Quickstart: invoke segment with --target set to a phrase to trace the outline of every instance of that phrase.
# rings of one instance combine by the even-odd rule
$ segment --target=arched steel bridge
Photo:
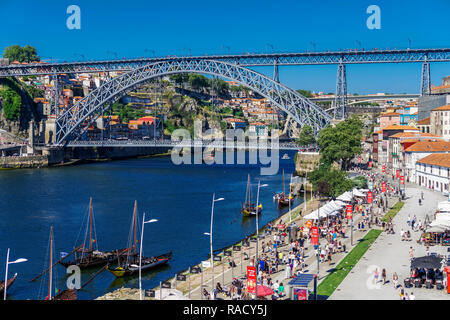
[[[76,104],[66,111],[56,119],[56,127],[55,144],[62,145],[68,141],[75,140],[106,110],[117,100],[140,85],[155,78],[176,73],[202,73],[226,78],[240,83],[270,100],[274,105],[290,115],[292,119],[301,125],[308,124],[317,132],[328,124],[332,117],[327,113],[297,92],[276,81],[248,68],[225,62],[209,60],[190,60],[185,59],[154,62],[130,71],[110,80],[91,92]]]
[[[407,49],[391,50],[387,49],[335,51],[318,52],[282,53],[226,55],[182,56],[173,56],[146,58],[122,59],[95,61],[86,61],[39,64],[12,65],[0,66],[0,77],[38,75],[72,73],[83,73],[107,71],[128,71],[152,63],[164,61],[185,60],[212,60],[225,62],[243,66],[271,66],[304,65],[343,64],[392,63],[415,63],[450,62],[450,48],[430,48],[428,49]]]

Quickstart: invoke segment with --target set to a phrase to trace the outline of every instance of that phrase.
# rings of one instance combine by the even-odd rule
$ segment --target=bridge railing
[[[223,148],[242,148],[273,149],[287,149],[296,150],[301,149],[310,150],[313,148],[300,148],[296,143],[272,143],[268,140],[267,143],[252,143],[227,140],[226,141],[206,140],[179,141],[163,140],[96,140],[76,140],[68,143],[67,147],[81,147],[85,146],[90,147],[90,146],[94,147],[135,146],[158,147],[200,147]]]

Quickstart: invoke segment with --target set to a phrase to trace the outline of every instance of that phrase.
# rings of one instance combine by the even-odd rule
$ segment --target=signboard
[[[186,281],[186,275],[182,274],[177,274],[176,279],[178,281]]]
[[[353,206],[351,205],[347,205],[346,208],[347,219],[352,219],[352,210]]]
[[[145,294],[144,292],[145,297],[155,297],[155,290],[147,290],[149,289],[145,290]]]
[[[248,293],[255,294],[256,294],[256,267],[252,266],[247,266],[247,289]]]
[[[386,167],[384,164],[382,167],[382,173],[385,173],[386,169]]]
[[[308,289],[304,288],[293,288],[293,300],[308,300]]]
[[[190,271],[192,274],[197,274],[201,272],[201,268],[199,267],[192,267]]]
[[[232,256],[232,251],[224,251],[224,256]]]
[[[319,234],[318,227],[315,226],[311,228],[311,244],[314,245],[318,245],[318,238]]]
[[[257,239],[255,238],[250,238],[250,242],[257,242]]]
[[[396,178],[399,178],[400,172],[397,168],[396,173]]]
[[[404,184],[404,176],[400,176],[400,183],[403,184]]]
[[[382,182],[382,192],[385,193],[386,191],[386,182]]]
[[[211,266],[211,264],[209,260],[207,261],[202,261],[201,265],[202,265],[203,268],[210,268]]]
[[[236,251],[241,251],[241,246],[233,246],[233,250]]]
[[[367,203],[369,203],[369,204],[373,202],[373,195],[371,191],[368,191],[367,196]]]
[[[171,287],[171,283],[167,281],[161,283],[161,288],[165,288],[170,289]]]
[[[213,261],[222,261],[222,257],[220,256],[214,256],[213,259]]]

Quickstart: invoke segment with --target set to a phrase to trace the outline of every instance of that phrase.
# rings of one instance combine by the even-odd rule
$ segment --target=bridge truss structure
[[[54,63],[42,63],[0,66],[0,77],[17,77],[35,75],[52,75],[55,80],[55,97],[58,93],[58,75],[63,74],[126,71],[128,75],[133,75],[135,70],[143,70],[152,66],[195,66],[201,66],[210,65],[213,60],[218,65],[226,65],[234,71],[238,70],[242,73],[257,74],[247,67],[262,66],[273,66],[273,78],[270,86],[266,85],[269,78],[260,75],[256,78],[264,82],[258,85],[253,81],[241,83],[253,89],[272,88],[268,91],[264,91],[266,97],[272,100],[271,94],[282,91],[287,93],[288,98],[274,95],[273,99],[276,105],[292,115],[295,121],[302,125],[312,123],[315,130],[320,129],[327,121],[328,115],[324,116],[317,106],[312,102],[281,85],[277,88],[274,84],[279,83],[279,66],[336,64],[338,68],[336,87],[336,92],[332,114],[337,119],[345,118],[348,104],[347,89],[346,64],[405,63],[422,63],[421,82],[421,95],[430,95],[431,89],[430,62],[450,62],[450,48],[430,48],[432,49],[368,50],[356,50],[317,52],[289,53],[266,53],[233,55],[174,56],[96,61],[89,61]],[[59,114],[55,101],[54,111],[57,115],[57,123],[63,134],[58,136],[67,138],[68,134],[73,132],[67,119],[68,113]],[[77,123],[85,114],[80,117],[73,110],[85,110],[85,104],[87,99],[83,99],[81,104],[70,110],[70,114],[75,117],[71,122]],[[283,102],[294,102],[293,97],[301,104],[294,110],[291,105],[279,105]],[[205,69],[202,73],[224,76],[222,72],[218,74],[211,73]],[[201,72],[187,67],[184,72]],[[104,95],[108,89],[102,86],[100,94]],[[98,101],[93,101],[94,97],[89,97],[90,102],[94,103]],[[234,73],[233,76],[240,77],[239,73]],[[94,98],[102,100],[99,96]],[[232,80],[236,79],[225,76]],[[106,98],[105,102],[111,101]],[[242,78],[248,80],[247,76]],[[313,122],[319,120],[318,124]],[[115,89],[120,89],[118,85]]]
[[[60,145],[69,140],[75,140],[81,136],[91,124],[109,108],[112,104],[123,96],[137,87],[155,78],[167,75],[181,73],[199,73],[222,77],[235,81],[249,88],[270,100],[274,105],[284,111],[301,126],[306,124],[311,126],[316,133],[330,123],[331,116],[309,100],[297,92],[278,82],[250,69],[225,62],[210,60],[191,60],[183,59],[155,62],[133,70],[113,78],[91,92],[81,100],[59,116],[56,120],[56,126],[55,143]]]

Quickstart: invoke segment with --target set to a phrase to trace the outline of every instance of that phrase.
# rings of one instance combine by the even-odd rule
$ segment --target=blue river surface
[[[245,198],[247,175],[250,174],[252,183],[257,183],[258,179],[269,185],[260,191],[260,201],[264,208],[259,220],[260,227],[284,213],[289,209],[278,210],[273,200],[273,193],[282,190],[282,168],[285,172],[286,191],[288,191],[289,175],[295,171],[294,159],[295,151],[288,151],[290,160],[282,160],[280,151],[279,169],[277,175],[260,175],[260,165],[216,165],[173,165],[170,156],[112,161],[73,166],[38,169],[6,170],[0,171],[0,278],[4,279],[7,248],[11,248],[10,261],[20,258],[27,258],[27,262],[9,265],[8,277],[18,273],[18,279],[8,291],[8,299],[44,299],[49,288],[46,277],[33,282],[29,281],[48,267],[48,249],[50,226],[54,229],[55,260],[59,258],[61,252],[71,252],[78,236],[81,241],[85,232],[81,225],[89,207],[89,198],[93,197],[93,211],[95,219],[96,239],[99,249],[104,251],[127,247],[127,243],[134,203],[137,199],[140,220],[144,211],[147,219],[159,219],[156,223],[146,224],[143,243],[145,256],[151,256],[173,251],[173,257],[167,266],[143,275],[143,288],[150,289],[177,273],[206,259],[209,253],[209,237],[203,234],[210,230],[211,203],[213,192],[226,200],[215,203],[213,235],[214,250],[228,246],[255,232],[255,218],[242,218],[240,207]],[[121,286],[138,288],[138,278],[118,279],[105,270],[77,294],[79,299],[94,299]],[[63,266],[59,265],[53,268],[57,287],[61,290],[66,288],[66,271]],[[82,271],[82,283],[86,281],[97,269]],[[303,198],[295,198],[294,206],[302,202]],[[256,199],[256,186],[254,192]]]

